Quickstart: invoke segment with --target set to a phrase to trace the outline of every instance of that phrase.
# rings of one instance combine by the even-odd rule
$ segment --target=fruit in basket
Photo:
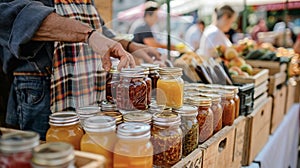
[[[275,51],[275,46],[274,48],[273,44],[266,42],[263,43],[259,46],[261,47],[259,48],[271,51]]]
[[[250,75],[252,75],[253,71],[253,69],[251,65],[248,64],[244,64],[241,66],[241,70],[244,72],[246,72]]]
[[[249,74],[246,72],[242,72],[243,73],[238,75],[240,76],[247,77],[249,77]]]
[[[240,67],[244,64],[245,64],[245,60],[244,59],[240,57],[235,57],[237,58],[232,59],[229,64],[229,67],[235,66]]]
[[[229,70],[229,74],[232,76],[238,76],[239,74],[237,71],[233,70]]]
[[[233,66],[229,69],[229,72],[234,72],[234,71],[238,73],[238,75],[244,74],[243,73],[243,71],[239,68],[241,67]]]
[[[227,47],[229,48],[226,48],[224,56],[226,58],[224,59],[231,60],[235,58],[238,57],[238,53],[235,48],[231,47]]]

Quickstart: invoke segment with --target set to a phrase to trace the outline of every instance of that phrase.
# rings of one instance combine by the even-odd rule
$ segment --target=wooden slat
[[[239,76],[232,76],[232,78],[235,84],[236,83],[254,83],[255,86],[257,86],[264,82],[268,80],[269,74],[268,76],[269,70],[267,69],[255,69],[253,70],[254,74],[255,75],[247,77]]]

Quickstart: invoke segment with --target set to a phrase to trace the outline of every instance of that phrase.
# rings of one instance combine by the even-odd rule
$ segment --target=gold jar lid
[[[128,113],[124,115],[123,114],[123,118],[124,122],[138,122],[151,123],[152,119],[152,115],[150,113],[139,111],[141,112],[136,112]]]
[[[202,93],[200,93],[201,96],[208,97],[212,99],[212,102],[220,102],[221,100],[221,95],[217,94]]]
[[[225,85],[224,84],[223,89],[228,90],[234,91],[235,94],[239,93],[239,88],[236,86]]]
[[[67,126],[74,125],[78,123],[79,123],[79,117],[75,112],[71,111],[67,111],[65,112],[60,112],[52,113],[49,118],[49,124],[55,126]]]
[[[211,106],[212,100],[211,98],[205,97],[192,97],[189,101],[191,105],[200,106]]]
[[[172,67],[164,67],[166,68],[162,68],[159,70],[159,74],[162,75],[176,75],[180,76],[184,73],[182,73],[182,68]]]
[[[196,116],[198,113],[198,108],[194,106],[188,105],[183,105],[181,108],[177,109],[173,109],[173,112],[175,112],[181,115],[182,116]]]
[[[153,123],[154,125],[167,126],[171,126],[180,125],[181,123],[181,118],[179,114],[168,110],[160,113],[155,113],[153,116],[152,121],[153,119]]]
[[[105,112],[101,112],[100,115],[103,115],[112,117],[116,119],[116,124],[118,124],[122,123],[123,120],[122,113],[117,111],[103,111]]]
[[[223,98],[233,98],[234,96],[234,91],[232,90],[219,90],[218,93],[222,95],[220,96]]]

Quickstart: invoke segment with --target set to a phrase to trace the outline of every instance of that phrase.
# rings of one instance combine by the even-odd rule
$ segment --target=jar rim
[[[181,115],[182,116],[194,116],[198,114],[198,108],[194,106],[188,105],[183,105],[181,108],[177,109],[173,109],[173,111]]]
[[[211,98],[212,102],[220,102],[221,100],[221,95],[215,94],[201,93],[199,94],[202,96]]]
[[[123,115],[123,117],[124,121],[131,122],[129,121],[144,122],[149,122],[150,120],[150,123],[152,119],[152,115],[150,113],[144,112],[131,112],[133,113],[128,113]]]
[[[191,97],[189,100],[190,104],[197,106],[211,106],[212,100],[211,98],[205,97]]]
[[[158,125],[165,126],[180,125],[181,123],[181,118],[180,114],[170,111],[165,111],[161,112],[158,112],[154,114],[153,115],[153,124]]]
[[[126,122],[119,125],[117,131],[117,136],[122,139],[135,139],[146,138],[150,138],[150,125],[145,123],[139,122]]]
[[[102,115],[104,116],[95,116],[88,118],[85,120],[83,126],[85,131],[86,130],[88,132],[106,132],[110,131],[115,130],[116,126],[116,119],[112,117]]]
[[[92,114],[99,113],[100,111],[100,107],[98,106],[82,106],[84,107],[80,107],[76,109],[76,113],[80,115]]]
[[[55,126],[67,126],[74,125],[79,123],[79,117],[75,112],[71,111],[68,111],[64,112],[60,112],[52,113],[49,117],[49,124]]]
[[[160,68],[159,72],[161,76],[162,75],[178,75],[178,76],[182,75],[182,68],[174,67],[167,67],[163,68]]]

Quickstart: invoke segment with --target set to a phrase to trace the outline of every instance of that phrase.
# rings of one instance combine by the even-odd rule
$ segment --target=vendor
[[[236,19],[236,15],[234,10],[230,6],[226,5],[223,6],[215,9],[215,12],[216,16],[212,24],[207,27],[204,31],[200,41],[199,51],[198,49],[197,53],[202,56],[207,57],[218,57],[217,52],[215,48],[218,46],[222,45],[226,47],[228,47],[232,45],[232,44],[228,38],[225,34],[225,32],[227,32],[230,30],[231,26],[235,20]]]

